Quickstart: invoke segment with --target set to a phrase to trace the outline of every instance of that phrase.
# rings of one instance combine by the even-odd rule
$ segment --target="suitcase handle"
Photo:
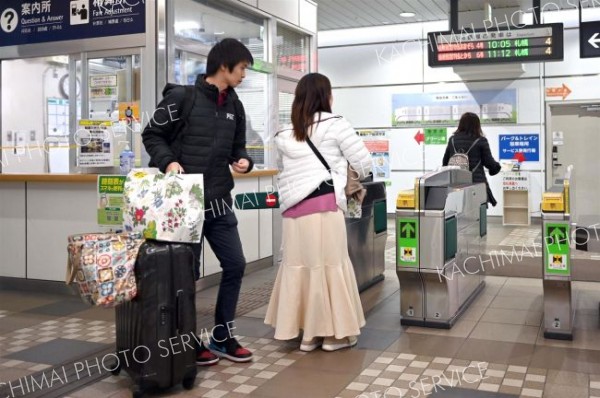
[[[183,329],[183,315],[184,311],[183,306],[184,291],[181,289],[177,291],[176,296],[176,308],[177,324],[177,328],[179,331]]]

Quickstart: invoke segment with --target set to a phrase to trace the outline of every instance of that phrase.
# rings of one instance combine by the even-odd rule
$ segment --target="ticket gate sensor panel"
[[[398,196],[396,229],[397,243],[397,274],[400,285],[401,324],[441,328],[450,328],[483,288],[484,284],[483,277],[473,265],[472,261],[479,253],[486,221],[481,215],[482,208],[488,199],[484,183],[472,183],[472,176],[470,172],[454,167],[445,167],[417,179],[415,183],[414,198],[409,198],[405,190]]]
[[[572,254],[575,244],[571,236],[574,230],[575,208],[572,203],[571,193],[574,189],[573,166],[568,166],[564,179],[557,180],[552,188],[542,196],[542,251],[544,310],[544,337],[563,340],[572,340],[575,311],[575,296],[571,283]]]

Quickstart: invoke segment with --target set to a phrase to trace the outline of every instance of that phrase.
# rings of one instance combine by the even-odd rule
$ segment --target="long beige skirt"
[[[307,340],[316,337],[334,336],[339,339],[360,334],[360,327],[365,326],[365,321],[355,276],[348,252],[345,222],[343,212],[339,210],[335,212],[323,212],[297,218],[283,218],[283,256],[269,303],[265,323],[275,327],[275,338],[281,340],[294,339],[303,329],[303,339]]]

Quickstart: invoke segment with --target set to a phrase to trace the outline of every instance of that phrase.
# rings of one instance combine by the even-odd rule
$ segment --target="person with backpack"
[[[234,183],[230,167],[237,173],[247,173],[252,170],[253,162],[246,152],[246,124],[244,108],[234,89],[243,81],[247,67],[253,63],[253,58],[249,50],[238,40],[227,38],[217,43],[208,53],[206,74],[198,76],[194,86],[184,86],[168,84],[163,92],[163,99],[158,105],[153,118],[142,133],[143,144],[151,159],[150,166],[158,167],[162,172],[201,173],[204,177],[205,218],[203,226],[202,240],[206,239],[220,262],[222,274],[215,310],[215,325],[207,349],[203,343],[198,348],[197,365],[211,365],[217,363],[221,356],[235,362],[247,362],[252,360],[252,353],[241,346],[231,334],[238,299],[246,263],[237,226],[238,222],[234,213],[231,193]],[[193,245],[195,278],[199,279],[199,260],[203,243]]]
[[[501,166],[493,157],[491,153],[488,140],[484,136],[482,131],[479,117],[475,113],[468,112],[462,115],[457,129],[449,140],[443,159],[443,166],[453,165],[471,171],[474,183],[483,182],[486,184],[487,196],[487,200],[492,206],[496,206],[497,202],[493,195],[486,178],[484,167],[488,169],[491,176],[498,174],[501,170]]]

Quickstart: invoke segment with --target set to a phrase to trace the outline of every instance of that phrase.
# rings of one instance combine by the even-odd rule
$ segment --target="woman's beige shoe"
[[[315,337],[309,340],[303,340],[301,341],[300,350],[305,352],[309,352],[313,351],[317,348],[322,345],[323,341],[323,337]]]
[[[345,348],[354,346],[357,344],[358,340],[356,336],[349,336],[349,337],[338,339],[331,337],[326,337],[323,342],[322,347],[323,351],[334,351]]]

